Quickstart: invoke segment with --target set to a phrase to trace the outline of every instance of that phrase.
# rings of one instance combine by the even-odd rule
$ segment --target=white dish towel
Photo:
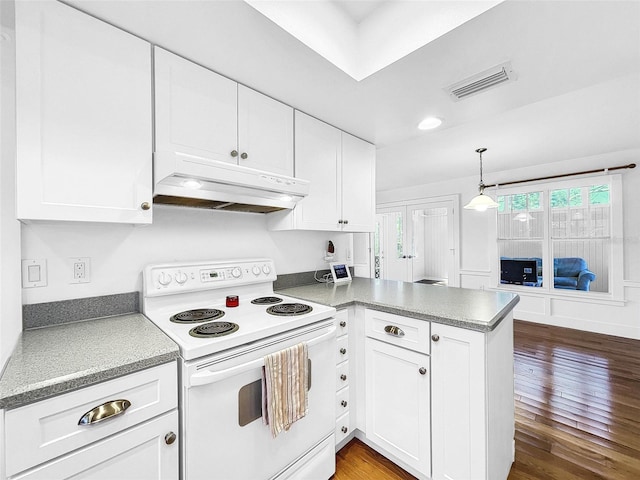
[[[264,357],[262,384],[263,424],[269,425],[273,438],[284,430],[288,430],[293,423],[302,418],[308,413],[308,392],[307,388],[309,375],[308,368],[308,345],[303,342],[296,345]]]

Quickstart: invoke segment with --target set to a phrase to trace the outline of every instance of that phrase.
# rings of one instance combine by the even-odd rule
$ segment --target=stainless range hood
[[[292,208],[309,193],[309,181],[263,171],[177,152],[154,152],[154,203],[169,204],[201,208],[261,213],[265,213]]]

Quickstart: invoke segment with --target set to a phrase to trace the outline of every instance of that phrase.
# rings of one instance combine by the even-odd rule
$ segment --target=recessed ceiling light
[[[418,124],[418,128],[421,130],[428,130],[436,128],[442,124],[442,120],[436,117],[427,117]]]

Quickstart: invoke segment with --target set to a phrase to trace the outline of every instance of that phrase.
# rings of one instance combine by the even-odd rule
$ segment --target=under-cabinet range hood
[[[309,193],[309,181],[254,169],[177,152],[154,152],[154,203],[169,204],[202,208],[260,213],[265,213],[292,208]]]

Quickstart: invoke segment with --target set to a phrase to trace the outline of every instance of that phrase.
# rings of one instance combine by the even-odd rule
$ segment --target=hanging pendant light
[[[472,209],[478,211],[485,211],[490,208],[497,208],[498,204],[489,196],[484,194],[485,184],[484,186],[482,174],[483,173],[482,166],[482,153],[486,151],[486,148],[479,148],[475,151],[480,154],[480,173],[479,194],[471,200],[468,204],[463,207],[466,209]]]

